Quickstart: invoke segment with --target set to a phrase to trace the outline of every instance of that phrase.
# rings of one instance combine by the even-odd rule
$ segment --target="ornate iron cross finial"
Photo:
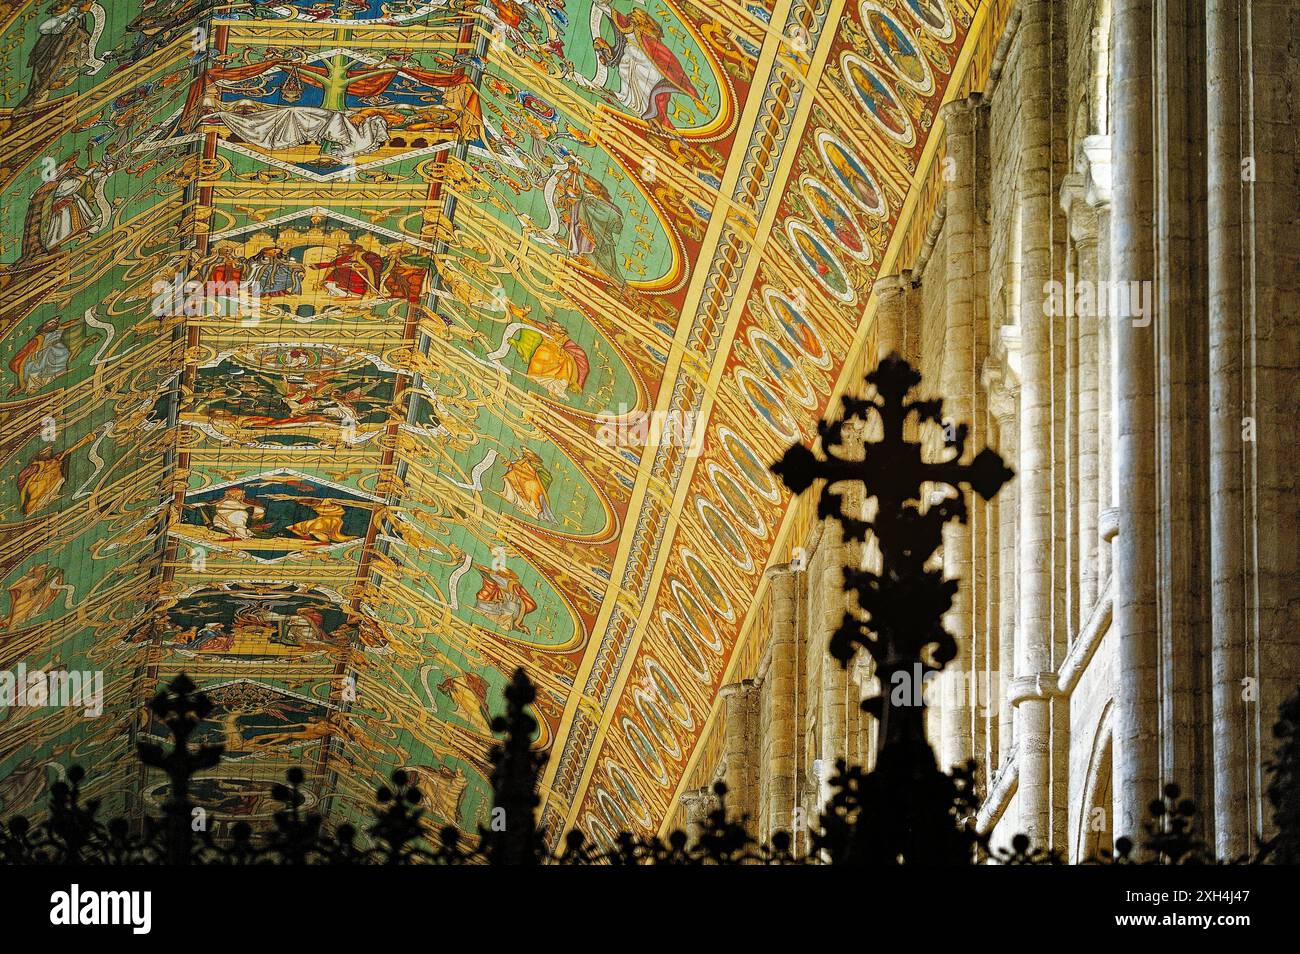
[[[188,864],[191,860],[191,813],[194,807],[189,798],[190,781],[197,772],[216,766],[225,747],[221,745],[202,745],[192,750],[188,740],[212,709],[212,701],[182,672],[150,701],[149,707],[153,714],[166,725],[172,735],[173,746],[170,752],[151,742],[137,742],[137,748],[142,762],[149,767],[160,769],[168,775],[170,782],[169,797],[163,806],[168,828],[168,862],[172,864]]]
[[[968,464],[962,464],[969,428],[964,422],[954,428],[942,419],[943,400],[908,400],[908,395],[921,380],[919,373],[897,355],[891,355],[864,379],[875,388],[875,398],[842,397],[842,416],[834,422],[819,422],[822,457],[804,445],[793,445],[772,469],[796,495],[809,489],[817,479],[825,480],[818,507],[819,517],[839,520],[846,540],[863,541],[869,530],[879,543],[882,558],[880,572],[845,567],[845,591],[854,593],[863,615],[848,612],[831,640],[830,651],[845,666],[861,645],[874,659],[882,695],[863,704],[882,721],[882,742],[923,740],[922,687],[915,681],[941,669],[956,656],[956,642],[941,624],[959,584],[956,580],[944,580],[942,571],[924,567],[942,543],[942,527],[951,520],[967,521],[967,508],[961,488],[967,485],[987,501],[1013,476],[999,455],[986,447]],[[947,428],[950,459],[935,463],[923,460],[921,443],[905,438],[905,423],[914,413],[919,424],[927,422]],[[845,425],[851,420],[867,424],[874,414],[884,427],[882,439],[866,444],[863,460],[848,460],[835,452],[844,446]],[[843,512],[843,496],[832,488],[842,482],[861,482],[866,496],[877,499],[876,515],[868,522]],[[921,496],[925,484],[946,485],[959,492],[921,510]]]
[[[485,848],[491,863],[537,864],[543,851],[541,835],[536,826],[535,811],[540,802],[537,792],[538,780],[547,757],[532,750],[532,744],[538,725],[529,711],[536,699],[536,690],[523,669],[519,667],[505,690],[506,715],[494,717],[491,727],[495,733],[504,733],[506,738],[491,749],[490,758],[493,763],[491,781],[494,795],[492,825],[483,833]]]

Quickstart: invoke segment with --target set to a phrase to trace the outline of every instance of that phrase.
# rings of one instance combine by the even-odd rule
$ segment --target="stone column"
[[[1209,0],[1207,30],[1208,111],[1216,118],[1208,126],[1210,358],[1210,466],[1212,610],[1212,693],[1216,729],[1214,793],[1216,851],[1234,857],[1249,848],[1251,790],[1255,787],[1249,771],[1251,742],[1250,710],[1243,691],[1247,670],[1247,610],[1244,501],[1245,445],[1242,439],[1242,419],[1247,416],[1243,392],[1243,341],[1248,303],[1243,275],[1242,199],[1243,187],[1240,86],[1244,67],[1240,49],[1240,3]]]
[[[703,787],[685,792],[679,798],[685,810],[685,827],[689,845],[694,845],[701,837],[709,814],[716,807],[716,799],[709,787]]]
[[[728,818],[738,819],[745,815],[755,816],[754,751],[751,728],[750,703],[755,694],[753,680],[745,680],[725,685],[718,691],[725,704],[725,722],[724,753],[725,767],[723,779],[727,788]]]
[[[1103,536],[1103,516],[1114,507],[1113,476],[1113,420],[1114,392],[1111,324],[1108,315],[1108,295],[1105,291],[1111,278],[1110,257],[1111,189],[1109,136],[1097,135],[1084,138],[1083,146],[1087,167],[1085,199],[1095,213],[1095,251],[1094,276],[1097,293],[1094,297],[1097,336],[1096,351],[1097,413],[1096,439],[1097,459],[1097,538],[1094,542],[1097,563],[1096,586],[1098,593],[1111,574],[1111,548],[1109,539]]]
[[[913,284],[913,276],[911,270],[903,270],[898,273],[877,278],[873,285],[878,297],[876,316],[876,363],[894,351],[915,365],[917,346],[917,321],[916,317],[918,293]]]
[[[1238,856],[1271,831],[1271,816],[1260,786],[1260,764],[1276,745],[1270,734],[1279,702],[1295,688],[1300,662],[1300,604],[1296,600],[1300,534],[1297,524],[1297,423],[1300,346],[1294,320],[1300,305],[1300,260],[1293,237],[1300,187],[1294,156],[1294,128],[1300,118],[1293,94],[1300,26],[1294,5],[1283,0],[1259,0],[1249,5],[1207,0],[1207,81],[1209,214],[1210,406],[1211,637],[1214,756],[1215,847],[1222,856]]]
[[[1040,675],[1052,669],[1053,551],[1052,340],[1044,305],[1049,282],[1054,279],[1052,221],[1054,200],[1051,147],[1051,0],[1025,0],[1020,28],[1021,57],[1021,206],[1022,289],[1020,321],[1021,377],[1017,479],[1020,516],[1019,561],[1020,607],[1015,676],[1017,686],[1035,686]],[[1050,702],[1045,698],[1015,690],[1011,696],[1017,711],[1015,732],[1019,763],[1018,802],[1020,829],[1038,845],[1050,844]]]
[[[1070,424],[1074,387],[1072,349],[1074,338],[1071,318],[1051,322],[1053,397],[1052,401],[1053,519],[1053,598],[1050,679],[1044,674],[1037,680],[1042,693],[1050,685],[1053,698],[1049,700],[1049,833],[1050,843],[1064,852],[1068,846],[1069,700],[1055,696],[1055,672],[1066,656],[1072,634],[1077,631],[1077,565],[1071,521],[1074,431]],[[1059,187],[1068,170],[1068,135],[1071,124],[1071,93],[1068,87],[1069,4],[1057,1],[1049,4],[1050,66],[1047,76],[1051,94],[1050,126],[1052,193],[1049,224],[1052,244],[1052,281],[1064,282],[1070,248],[1065,220],[1059,209]]]
[[[876,334],[876,347],[875,364],[894,352],[907,358],[906,350],[907,318],[909,305],[908,298],[912,290],[912,274],[910,270],[904,270],[898,273],[877,278],[873,286],[877,296],[877,309],[875,314]],[[872,361],[868,360],[867,365],[873,365]]]
[[[1111,323],[1107,310],[1107,294],[1098,297],[1097,348],[1097,475],[1098,511],[1097,570],[1098,590],[1112,575],[1112,554],[1110,540],[1103,535],[1104,515],[1113,509],[1115,497],[1113,491],[1113,454],[1114,442],[1113,424],[1115,400],[1113,346]],[[1110,203],[1097,204],[1098,256],[1098,280],[1109,282]]]
[[[1295,235],[1297,210],[1300,206],[1300,171],[1296,163],[1296,129],[1300,124],[1300,107],[1296,95],[1300,33],[1300,11],[1288,0],[1253,0],[1249,7],[1251,116],[1250,131],[1257,174],[1249,189],[1253,235],[1253,306],[1247,346],[1255,355],[1250,367],[1254,382],[1248,400],[1255,429],[1255,471],[1252,482],[1258,603],[1254,640],[1259,682],[1258,720],[1264,757],[1270,757],[1277,744],[1271,733],[1280,704],[1295,691],[1300,678],[1300,468],[1300,328],[1300,254]],[[1262,835],[1272,832],[1272,810],[1260,813]]]
[[[792,830],[796,793],[796,729],[798,718],[797,656],[799,643],[797,631],[795,590],[796,570],[784,567],[773,572],[770,589],[772,632],[766,676],[771,702],[766,766],[768,803],[764,809],[766,837],[776,830]]]
[[[945,125],[945,200],[947,212],[944,229],[946,259],[944,280],[945,334],[942,385],[946,418],[954,429],[959,422],[975,426],[975,392],[976,378],[974,328],[975,304],[975,233],[976,225],[975,172],[977,114],[981,99],[978,93],[946,104],[939,111]],[[974,756],[972,708],[967,677],[975,668],[974,653],[976,591],[974,575],[972,523],[950,523],[943,528],[943,554],[945,577],[961,581],[944,623],[957,642],[957,655],[942,676],[947,686],[940,699],[945,709],[941,766],[945,770]],[[967,494],[967,504],[973,516],[976,505],[973,494]],[[967,446],[975,447],[979,434],[973,433]]]
[[[997,545],[999,579],[997,661],[998,679],[990,687],[997,709],[997,757],[999,766],[1008,758],[1014,739],[1013,713],[1008,684],[1015,670],[1018,569],[1017,564],[1018,480],[1013,480],[1003,488],[997,499],[998,536]],[[1019,403],[1019,384],[1002,361],[990,360],[986,362],[985,377],[989,408],[997,423],[999,452],[1010,468],[1019,474],[1018,447],[1019,425],[1017,414]],[[990,765],[989,778],[994,774]]]
[[[1109,299],[1110,267],[1110,135],[1090,135],[1083,139],[1083,154],[1087,164],[1088,180],[1084,198],[1097,215],[1097,250],[1096,273],[1098,293],[1095,300],[1097,317],[1097,590],[1110,578],[1110,542],[1115,536],[1107,531],[1114,526],[1114,419],[1115,393],[1114,370],[1114,344],[1110,330]]]
[[[862,701],[878,693],[879,690],[874,688],[874,674],[872,661],[868,655],[860,653],[853,664],[854,670],[851,677],[851,693],[850,698],[857,713],[858,727],[858,744],[855,756],[855,763],[866,771],[873,771],[875,765],[877,725],[876,720],[867,715],[861,708]]]
[[[823,584],[826,603],[825,624],[819,634],[822,656],[819,706],[821,717],[819,758],[826,769],[820,779],[821,803],[829,796],[829,788],[826,783],[831,776],[835,762],[846,755],[846,733],[845,706],[847,675],[845,668],[826,651],[831,632],[839,626],[843,617],[844,598],[842,594],[843,566],[838,554],[844,552],[847,547],[832,551],[826,563]]]
[[[1054,581],[1055,617],[1053,636],[1055,664],[1062,659],[1079,625],[1079,599],[1078,580],[1079,566],[1077,517],[1076,510],[1078,485],[1076,469],[1077,458],[1078,356],[1078,317],[1072,304],[1051,317],[1053,356],[1053,456],[1055,577]],[[1069,295],[1078,279],[1077,252],[1072,242],[1066,240],[1060,248],[1063,263],[1062,286]]]
[[[1067,176],[1062,192],[1062,206],[1067,214],[1070,234],[1076,250],[1075,282],[1080,290],[1073,302],[1076,311],[1078,399],[1076,411],[1077,457],[1077,498],[1075,502],[1077,538],[1079,603],[1078,625],[1085,623],[1095,604],[1099,582],[1098,573],[1098,499],[1098,320],[1097,298],[1098,280],[1098,232],[1097,213],[1084,201],[1085,183],[1082,175]]]
[[[827,651],[832,633],[840,627],[855,598],[844,592],[844,567],[863,568],[865,555],[865,543],[844,540],[838,523],[831,521],[824,526],[819,547],[826,555],[820,564],[822,573],[823,615],[818,640],[821,653],[821,743],[819,756],[824,768],[820,781],[823,803],[831,792],[827,784],[837,760],[848,756],[848,728],[846,710],[849,680],[847,669]],[[862,423],[852,422],[843,429],[843,443],[839,452],[846,460],[863,460],[866,432]],[[862,485],[847,482],[836,489],[842,493],[844,514],[860,519],[867,518]]]
[[[1117,637],[1117,678],[1115,690],[1115,834],[1140,834],[1148,803],[1159,794],[1158,625],[1157,598],[1157,528],[1155,322],[1144,324],[1130,313],[1138,309],[1112,307],[1111,326],[1115,347],[1117,443],[1114,460],[1119,491],[1118,536],[1113,547],[1116,590],[1114,621]],[[1154,278],[1154,77],[1153,0],[1114,0],[1111,98],[1114,172],[1111,232],[1112,280],[1126,290],[1138,291]]]

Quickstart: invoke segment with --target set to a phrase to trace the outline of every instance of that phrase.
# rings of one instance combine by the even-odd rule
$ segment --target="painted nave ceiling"
[[[489,724],[510,673],[522,665],[539,686],[537,745],[548,752],[542,820],[554,832],[577,825],[601,841],[618,828],[657,829],[673,801],[730,660],[756,619],[762,578],[793,519],[789,497],[765,469],[791,441],[808,439],[867,333],[872,279],[891,258],[933,152],[939,104],[954,92],[988,12],[975,0],[483,0],[276,0],[212,4],[211,0],[0,0],[0,167],[5,228],[0,247],[0,557],[0,667],[103,671],[104,713],[50,707],[0,708],[0,810],[26,811],[61,764],[81,763],[112,810],[156,809],[162,777],[139,769],[133,745],[159,732],[144,704],[175,673],[186,671],[216,704],[197,735],[228,750],[194,795],[221,819],[269,819],[271,786],[294,764],[305,768],[308,806],[335,820],[363,817],[374,787],[398,766],[415,772],[436,818],[472,830],[487,820]]]

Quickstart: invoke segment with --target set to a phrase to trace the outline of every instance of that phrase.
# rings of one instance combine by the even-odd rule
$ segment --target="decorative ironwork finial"
[[[170,781],[169,797],[164,805],[168,835],[167,844],[168,864],[190,864],[192,857],[191,815],[195,807],[190,800],[190,782],[195,773],[217,766],[225,746],[203,744],[192,750],[189,744],[190,737],[212,710],[212,701],[182,672],[149,702],[150,711],[170,730],[173,746],[168,752],[155,743],[141,741],[136,744],[142,762],[147,766],[165,771]]]
[[[819,478],[825,481],[818,507],[819,518],[835,518],[842,526],[845,540],[863,541],[869,531],[880,544],[880,572],[845,567],[845,591],[855,593],[861,614],[848,611],[831,641],[830,652],[844,665],[863,646],[874,659],[883,694],[863,705],[882,721],[882,741],[923,738],[921,687],[914,681],[941,669],[956,656],[956,642],[941,624],[959,584],[943,578],[942,571],[925,567],[942,542],[942,526],[953,520],[966,522],[968,514],[962,487],[969,487],[988,501],[1014,476],[998,454],[986,447],[967,464],[960,463],[966,448],[968,424],[953,426],[943,421],[943,400],[908,400],[911,392],[922,376],[902,358],[892,354],[864,379],[874,387],[875,397],[843,397],[840,419],[820,422],[821,455],[803,445],[793,445],[772,469],[795,494],[806,492]],[[949,459],[937,463],[923,460],[921,443],[906,438],[905,425],[914,414],[918,424],[931,423],[948,428]],[[866,444],[863,459],[847,459],[836,450],[843,449],[846,423],[867,424],[874,415],[881,421],[882,437]],[[843,495],[833,488],[844,482],[858,482],[877,503],[875,516],[868,521],[844,512]],[[946,485],[958,492],[922,509],[921,491],[927,484]],[[914,691],[894,694],[900,683]]]
[[[494,795],[492,824],[483,832],[486,851],[491,863],[522,864],[537,864],[542,856],[542,840],[536,824],[535,811],[540,802],[537,791],[540,774],[547,757],[533,750],[533,742],[538,725],[529,710],[536,698],[536,690],[523,669],[519,667],[505,690],[506,714],[492,719],[493,732],[505,734],[505,739],[491,750],[490,757],[494,766],[490,779]]]

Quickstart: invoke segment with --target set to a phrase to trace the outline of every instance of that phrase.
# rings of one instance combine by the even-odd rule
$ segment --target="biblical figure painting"
[[[483,143],[483,124],[477,91],[464,70],[450,62],[395,51],[378,55],[346,49],[313,52],[290,49],[261,49],[260,58],[248,59],[249,48],[240,47],[239,63],[210,67],[194,87],[182,115],[181,130],[216,130],[229,147],[255,158],[265,157],[300,175],[319,178],[354,174],[358,168],[416,153],[430,153],[453,141]]]
[[[246,584],[206,587],[182,598],[167,611],[161,643],[178,656],[253,662],[287,657],[298,660],[331,656],[357,638],[362,623],[332,598],[309,588],[287,584]]]
[[[912,146],[916,140],[915,128],[903,104],[892,88],[871,65],[853,53],[845,53],[842,58],[843,71],[852,91],[874,121],[889,137],[905,146]]]
[[[633,6],[626,12],[615,11],[606,0],[595,0],[592,7],[592,22],[602,24],[599,32],[593,30],[593,43],[598,67],[593,86],[616,86],[615,99],[627,112],[667,133],[674,134],[679,126],[691,124],[694,117],[674,102],[675,96],[693,106],[700,117],[707,116],[708,109],[681,58],[667,43],[663,24],[644,8]],[[693,49],[688,54],[698,75],[700,64]]]
[[[584,392],[591,369],[591,361],[585,348],[571,338],[565,326],[557,321],[531,321],[524,315],[524,320],[510,323],[504,331],[502,345],[486,357],[495,362],[509,361],[515,369],[522,365],[524,377],[557,401],[568,403]]]
[[[507,632],[514,631],[527,635],[531,632],[525,621],[528,616],[538,609],[538,604],[513,571],[505,566],[493,567],[477,567],[482,582],[475,596],[475,608],[492,622]]]
[[[624,212],[615,202],[606,184],[587,170],[576,156],[569,155],[556,164],[544,189],[553,215],[548,233],[564,244],[570,256],[577,262],[595,269],[599,275],[620,285],[626,282],[616,256],[620,236],[624,228]]]
[[[192,35],[194,30],[211,11],[211,0],[141,0],[138,12],[126,27],[126,42],[115,50],[112,57],[118,70],[124,69],[161,50],[183,35]]]
[[[84,162],[81,156],[68,156],[53,167],[44,167],[42,184],[30,195],[22,235],[22,259],[27,260],[57,253],[66,250],[79,239],[98,233],[110,220],[112,211],[104,194],[105,183],[112,171],[112,167],[93,162]]]
[[[8,390],[9,395],[27,395],[35,393],[63,376],[68,370],[71,363],[84,348],[100,335],[98,331],[88,326],[82,316],[65,319],[56,316],[43,321],[7,361],[11,384]]]
[[[63,766],[57,763],[40,763],[35,756],[29,756],[19,762],[0,778],[0,811],[7,817],[15,817],[47,801],[50,782],[57,777]]]
[[[774,288],[768,287],[763,294],[768,313],[772,316],[787,339],[798,351],[819,367],[830,367],[830,355],[818,332],[809,320],[790,298]]]
[[[748,342],[761,367],[765,370],[769,380],[779,383],[780,387],[800,404],[810,410],[816,409],[818,402],[817,393],[799,362],[780,344],[765,332],[756,327],[750,329],[747,335]]]
[[[96,40],[105,28],[106,11],[100,3],[89,0],[58,0],[47,7],[45,17],[37,19],[35,41],[27,56],[28,81],[25,94],[16,105],[17,110],[34,108],[59,95],[74,84],[79,76],[97,73],[106,63],[96,55]]]
[[[256,778],[205,774],[190,781],[190,795],[195,803],[203,806],[208,818],[208,835],[220,839],[228,836],[230,827],[241,821],[254,825],[269,824],[276,813],[283,810],[285,804],[275,797],[275,791],[282,784],[278,779]],[[161,813],[168,796],[169,788],[167,782],[150,786],[145,792],[154,813]],[[299,810],[305,812],[319,810],[318,797],[309,786],[298,789],[302,799]]]
[[[863,21],[873,45],[891,66],[900,80],[925,97],[934,92],[935,86],[934,76],[924,54],[915,38],[885,10],[877,4],[868,0],[860,5]]]
[[[274,757],[286,760],[305,758],[304,749],[317,746],[332,735],[335,728],[336,709],[330,703],[318,701],[303,693],[279,688],[248,679],[239,679],[201,688],[213,704],[211,711],[200,723],[191,737],[193,744],[224,744],[223,762],[236,762]],[[168,737],[167,727],[155,716],[151,716],[147,734],[161,740]],[[339,735],[346,737],[346,730],[340,730]]]
[[[857,297],[847,271],[833,250],[803,222],[793,219],[787,222],[786,233],[806,270],[830,295],[843,302],[851,302]]]
[[[886,204],[879,186],[861,158],[849,147],[828,131],[820,130],[816,136],[819,152],[845,195],[861,210],[875,216],[882,217],[886,214]]]
[[[56,603],[61,593],[65,594],[62,606],[69,610],[75,593],[74,587],[64,582],[64,570],[47,563],[35,563],[7,586],[8,600],[7,612],[0,619],[0,634],[10,633],[33,623]]]
[[[409,22],[421,18],[438,9],[446,6],[445,0],[430,3],[423,0],[251,0],[233,4],[219,15],[222,19],[287,20],[309,23],[342,25],[352,23],[380,24]]]
[[[802,182],[802,191],[810,211],[823,232],[842,250],[859,261],[870,261],[872,257],[871,247],[852,215],[834,192],[822,180],[807,175]]]
[[[182,520],[175,532],[190,542],[220,550],[242,552],[259,561],[275,561],[291,555],[336,549],[363,539],[378,501],[360,493],[288,470],[278,470],[187,495]]]
[[[956,25],[943,0],[905,0],[907,10],[925,30],[942,42],[950,42],[955,35]]]
[[[182,418],[218,441],[249,446],[332,446],[365,444],[383,432],[388,422],[396,372],[372,356],[320,345],[300,344],[246,349],[222,356],[197,371],[194,401]]]
[[[255,224],[221,233],[216,247],[199,265],[199,279],[212,295],[237,287],[241,297],[257,306],[256,318],[284,318],[304,324],[323,318],[337,318],[375,312],[375,308],[422,301],[438,265],[424,243],[392,231],[365,225],[342,213],[313,208],[283,215],[272,228]]]
[[[81,438],[60,449],[55,442],[46,443],[33,453],[18,474],[19,506],[23,517],[32,517],[61,499],[63,489],[69,477],[72,457],[78,451],[95,440],[101,432],[92,430]]]

